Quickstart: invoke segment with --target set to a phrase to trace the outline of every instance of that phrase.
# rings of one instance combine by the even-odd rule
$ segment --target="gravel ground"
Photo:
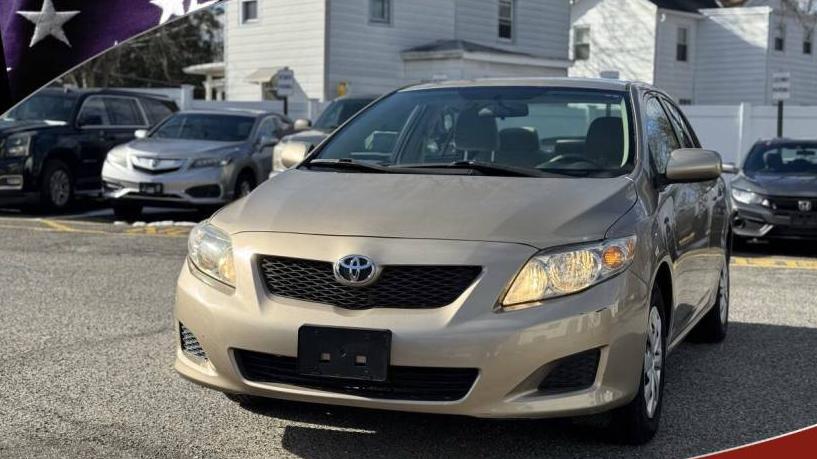
[[[31,230],[0,226],[1,287],[0,318],[0,457],[347,457],[428,457],[474,455],[493,457],[553,456],[576,457],[685,457],[754,441],[817,423],[817,364],[812,353],[817,346],[817,303],[814,292],[817,270],[746,267],[734,267],[732,274],[733,297],[730,336],[722,345],[683,344],[670,356],[661,431],[652,443],[640,448],[616,446],[605,442],[604,417],[565,421],[490,421],[453,417],[395,413],[280,402],[258,411],[245,410],[218,394],[184,381],[173,372],[174,342],[172,307],[175,280],[185,255],[185,238]],[[803,254],[803,246],[776,247],[754,247],[748,256]]]

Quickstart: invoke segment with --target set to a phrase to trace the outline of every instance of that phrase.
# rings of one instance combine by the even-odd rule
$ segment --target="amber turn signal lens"
[[[610,246],[605,248],[602,254],[602,262],[605,268],[610,269],[617,269],[622,266],[623,266],[626,260],[626,255],[623,250],[619,247],[615,246]]]

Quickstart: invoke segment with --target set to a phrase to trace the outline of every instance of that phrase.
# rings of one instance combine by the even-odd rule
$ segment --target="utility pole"
[[[772,76],[772,99],[777,102],[778,107],[777,120],[777,137],[783,137],[784,125],[784,101],[790,99],[791,83],[791,76],[790,72],[775,72]]]

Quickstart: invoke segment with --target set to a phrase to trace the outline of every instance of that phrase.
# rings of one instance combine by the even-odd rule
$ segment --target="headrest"
[[[604,167],[617,166],[621,164],[624,145],[624,139],[623,126],[621,118],[615,117],[601,117],[593,121],[588,129],[585,144],[585,153],[586,157]]]
[[[524,127],[503,128],[499,133],[500,151],[505,152],[536,152],[540,150],[538,131],[534,128]]]
[[[774,151],[769,151],[764,154],[763,158],[767,168],[773,170],[778,171],[782,169],[783,167],[782,155],[778,152]]]
[[[454,141],[457,149],[469,151],[481,151],[488,152],[497,150],[499,142],[496,121],[493,116],[479,116],[477,109],[473,108],[464,111],[459,115],[455,129],[454,136]]]

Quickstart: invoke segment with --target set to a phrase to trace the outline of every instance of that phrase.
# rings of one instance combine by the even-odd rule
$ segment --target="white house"
[[[307,99],[325,101],[344,94],[379,94],[413,82],[434,80],[498,76],[566,76],[569,65],[570,7],[568,0],[298,0],[235,0],[227,4],[225,21],[225,96],[231,100],[261,100],[274,98],[275,94],[264,88],[278,69],[288,67],[294,71],[295,91],[291,103],[304,103]]]
[[[813,15],[800,14],[794,8],[795,0],[574,0],[571,14],[572,34],[572,57],[575,62],[569,73],[575,76],[598,76],[605,72],[654,84],[666,90],[682,103],[714,105],[747,103],[772,104],[771,84],[772,75],[777,72],[791,72],[791,103],[803,105],[817,104],[817,59],[813,45],[815,21]]]

